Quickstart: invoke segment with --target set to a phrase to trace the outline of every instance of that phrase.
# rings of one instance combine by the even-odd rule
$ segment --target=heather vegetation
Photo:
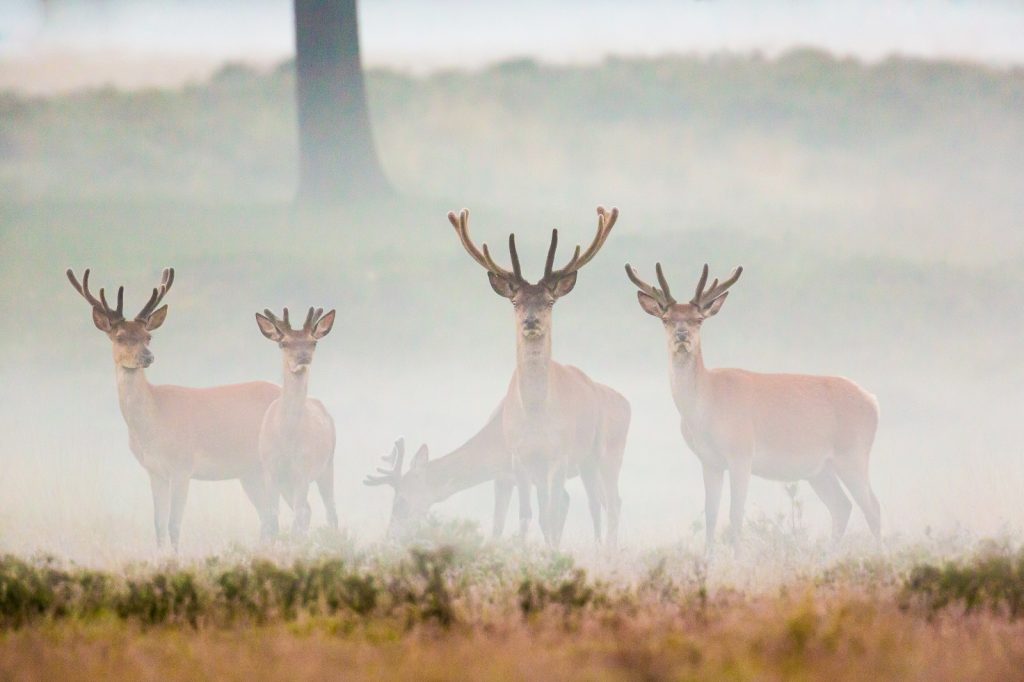
[[[1021,634],[1022,554],[1010,545],[981,545],[957,559],[942,558],[963,546],[950,538],[874,552],[848,547],[836,551],[797,540],[804,554],[788,563],[780,558],[794,537],[776,532],[773,550],[748,544],[708,565],[671,547],[638,555],[572,556],[507,544],[484,543],[473,528],[434,526],[428,544],[356,546],[350,539],[323,531],[311,543],[284,545],[268,553],[242,552],[195,561],[171,561],[90,570],[52,557],[27,560],[9,555],[0,559],[0,675],[35,678],[60,673],[79,679],[105,673],[117,679],[156,674],[177,678],[288,674],[288,670],[370,679],[387,669],[400,677],[541,675],[557,679],[593,675],[611,679],[670,679],[724,675],[736,679],[836,676],[840,679],[891,677],[982,679],[1013,674],[1024,662]],[[774,586],[738,586],[754,564],[773,573]]]

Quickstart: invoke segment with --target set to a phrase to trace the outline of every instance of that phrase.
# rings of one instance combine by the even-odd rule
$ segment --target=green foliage
[[[412,550],[411,554],[416,573],[423,586],[418,590],[404,590],[405,593],[413,598],[407,601],[416,606],[423,620],[435,620],[446,628],[455,621],[455,614],[452,603],[452,596],[448,588],[446,574],[452,563],[454,552],[451,548],[443,547],[436,550]]]
[[[5,627],[17,627],[40,618],[92,617],[107,610],[122,619],[145,625],[186,624],[195,628],[208,621],[223,623],[289,621],[303,614],[329,616],[347,612],[362,617],[379,611],[381,587],[376,576],[351,568],[338,559],[299,560],[287,567],[263,558],[224,566],[213,560],[201,569],[171,567],[164,570],[136,570],[123,577],[82,569],[60,569],[52,559],[30,562],[7,555],[0,560],[0,623]],[[425,611],[429,617],[446,606],[432,583],[424,594],[416,596],[429,606]]]
[[[550,605],[559,605],[568,613],[574,610],[582,609],[592,602],[597,594],[594,587],[587,582],[586,571],[577,568],[565,579],[552,584],[535,578],[526,578],[520,584],[518,592],[520,608],[524,617],[543,611]]]
[[[1024,616],[1024,549],[1012,554],[1001,548],[990,548],[968,561],[949,561],[941,565],[921,564],[912,569],[904,584],[903,605],[908,606],[918,603],[933,614],[950,607],[958,606],[968,613],[984,609],[1004,613],[1012,620]]]
[[[11,555],[0,556],[0,627],[18,627],[41,617],[91,617],[117,604],[117,599],[112,588],[114,581],[112,577],[99,572],[88,570],[71,571],[60,568],[52,557],[46,557],[34,562],[28,562]]]

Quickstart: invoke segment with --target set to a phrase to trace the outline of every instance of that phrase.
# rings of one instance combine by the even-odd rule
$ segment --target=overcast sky
[[[796,45],[812,45],[873,60],[895,52],[930,57],[964,58],[999,64],[1024,63],[1024,0],[640,0],[626,3],[603,0],[565,0],[561,2],[477,0],[363,0],[360,7],[364,45],[367,63],[419,70],[447,66],[472,66],[511,57],[528,55],[551,61],[588,61],[610,54],[658,54],[670,52],[761,51],[772,54]],[[292,52],[290,0],[51,0],[45,13],[39,0],[0,0],[0,55],[20,57],[58,53],[106,51],[189,55],[221,59],[284,57]]]

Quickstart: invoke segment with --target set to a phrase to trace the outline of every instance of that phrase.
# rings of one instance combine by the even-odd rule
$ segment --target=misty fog
[[[622,267],[629,261],[647,278],[660,260],[675,290],[690,291],[706,261],[718,277],[742,263],[746,270],[720,314],[704,326],[703,347],[707,366],[847,376],[878,397],[882,416],[870,466],[886,539],[1020,534],[1024,520],[1024,368],[1018,356],[1024,332],[1024,198],[1024,72],[1021,67],[880,57],[901,45],[861,43],[837,33],[829,46],[873,61],[779,48],[772,57],[748,55],[753,38],[708,45],[665,34],[651,52],[706,53],[688,57],[624,57],[575,66],[549,63],[577,56],[569,49],[483,67],[492,53],[467,47],[473,69],[409,73],[410,57],[373,39],[389,3],[368,3],[365,9],[371,112],[381,159],[401,198],[323,211],[302,210],[290,202],[296,183],[291,63],[260,70],[229,66],[201,83],[161,90],[91,90],[40,98],[9,90],[0,96],[0,314],[5,319],[0,390],[0,551],[51,552],[93,564],[153,553],[152,506],[146,472],[132,456],[118,405],[110,345],[64,277],[64,268],[93,268],[94,287],[126,286],[126,309],[141,306],[165,265],[178,271],[166,324],[154,333],[151,383],[202,386],[280,377],[280,351],[260,336],[252,315],[264,308],[338,308],[334,332],[320,343],[312,369],[311,394],[323,400],[337,423],[336,484],[341,527],[359,540],[377,541],[387,526],[392,492],[360,483],[399,435],[439,457],[477,433],[503,396],[515,365],[512,307],[492,292],[483,271],[463,252],[444,214],[469,206],[474,236],[507,265],[506,236],[515,231],[527,277],[539,276],[551,229],[559,227],[562,259],[593,237],[596,205],[617,206],[622,214],[607,243],[554,311],[554,358],[623,393],[634,414],[619,485],[623,502],[620,542],[628,551],[673,544],[702,547],[703,491],[699,462],[683,441],[668,384],[668,361],[661,325],[641,311]],[[259,521],[237,481],[193,482],[185,514],[181,551],[189,557],[257,543]],[[489,483],[456,495],[433,509],[443,519],[469,519],[490,530],[494,489]],[[748,523],[776,522],[793,510],[781,483],[754,478],[747,508]],[[574,479],[565,545],[590,547],[591,526],[580,480]],[[825,537],[829,527],[825,505],[802,483],[797,494],[810,536]],[[995,40],[979,61],[1021,59]],[[849,527],[854,540],[869,533],[857,509]],[[323,509],[312,495],[314,528],[324,524]],[[993,1],[992,16],[1020,14]],[[532,52],[530,42],[507,41],[517,51]],[[514,500],[505,534],[517,526]],[[279,34],[268,53],[285,50]]]

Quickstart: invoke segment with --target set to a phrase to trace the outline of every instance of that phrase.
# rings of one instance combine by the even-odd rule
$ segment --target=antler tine
[[[66,269],[66,275],[72,285],[78,293],[90,303],[93,307],[102,308],[101,303],[94,297],[90,293],[88,287],[88,281],[90,273],[90,269],[86,269],[83,274],[82,283],[79,282],[71,268]]]
[[[544,279],[549,279],[559,274],[552,270],[558,242],[558,233],[557,229],[553,229],[550,243],[545,265],[544,275]],[[577,245],[572,256],[566,266],[559,271],[564,274],[568,274],[580,258],[581,247]]]
[[[694,296],[691,302],[694,305],[699,305],[702,297],[709,273],[709,267],[706,262],[703,267],[701,276],[696,287]]]
[[[512,274],[518,280],[522,280],[521,266],[516,246],[514,233],[509,233],[509,247],[510,257],[513,269]]]
[[[610,213],[602,206],[597,207],[598,219],[598,231],[594,241],[584,254],[580,257],[578,267],[584,265],[590,261],[602,247],[617,220],[619,213],[618,209],[613,207]]]
[[[161,282],[159,287],[153,289],[150,298],[142,309],[136,316],[135,320],[143,320],[149,317],[160,303],[172,286],[174,279],[174,268],[165,268],[162,273]]]
[[[514,249],[514,240],[510,234],[510,246],[515,272],[511,272],[497,265],[490,255],[487,243],[482,243],[482,250],[473,243],[469,233],[468,225],[469,217],[469,210],[464,208],[457,216],[453,211],[448,212],[448,217],[454,228],[462,244],[471,257],[480,265],[497,276],[510,281],[520,281],[518,256]]]
[[[705,306],[711,303],[726,293],[728,289],[738,281],[743,271],[743,266],[737,266],[728,278],[719,284],[717,279],[713,282],[711,287],[703,295],[701,299],[701,304]]]
[[[311,332],[320,319],[323,313],[323,308],[317,308],[315,309],[311,307],[307,317],[307,323],[304,327],[304,331],[307,333]]]
[[[91,270],[87,269],[84,271],[81,283],[77,280],[72,269],[68,268],[65,273],[72,285],[81,296],[95,309],[101,312],[114,322],[123,319],[123,296],[124,286],[119,287],[117,302],[117,306],[115,310],[111,310],[105,298],[105,291],[101,287],[99,300],[94,296],[89,289],[89,281]]]
[[[669,286],[666,277],[664,276],[662,266],[660,262],[656,262],[656,276],[662,288],[662,292],[666,302],[666,307],[676,303],[675,299],[671,295]]]
[[[578,270],[592,260],[603,245],[607,238],[618,217],[618,209],[613,207],[609,213],[603,206],[599,206],[597,210],[598,216],[598,225],[596,234],[590,246],[581,254],[581,248],[578,244],[573,255],[564,267],[556,271],[550,271],[546,268],[545,279],[554,278],[561,278]],[[549,259],[553,259],[553,253],[549,250]]]
[[[263,312],[265,317],[267,317],[281,332],[290,332],[291,330],[288,309],[286,308],[283,309],[283,319],[279,318],[269,309],[265,308]]]
[[[625,267],[627,276],[639,289],[653,298],[664,310],[675,304],[675,300],[663,290],[659,289],[644,281],[636,274],[631,265],[627,263]],[[656,268],[659,274],[659,280],[665,285],[663,277],[660,273],[660,263]]]
[[[105,296],[105,289],[101,288],[99,293],[103,311],[112,319],[118,320],[123,319],[123,297],[124,287],[120,286],[118,291],[117,300],[117,306],[115,310],[111,310]]]
[[[391,466],[389,468],[377,467],[378,475],[368,474],[364,480],[364,485],[373,486],[386,484],[395,487],[401,478],[402,469],[404,458],[404,438],[398,438],[393,445],[392,451],[389,455],[384,455],[380,458]]]

